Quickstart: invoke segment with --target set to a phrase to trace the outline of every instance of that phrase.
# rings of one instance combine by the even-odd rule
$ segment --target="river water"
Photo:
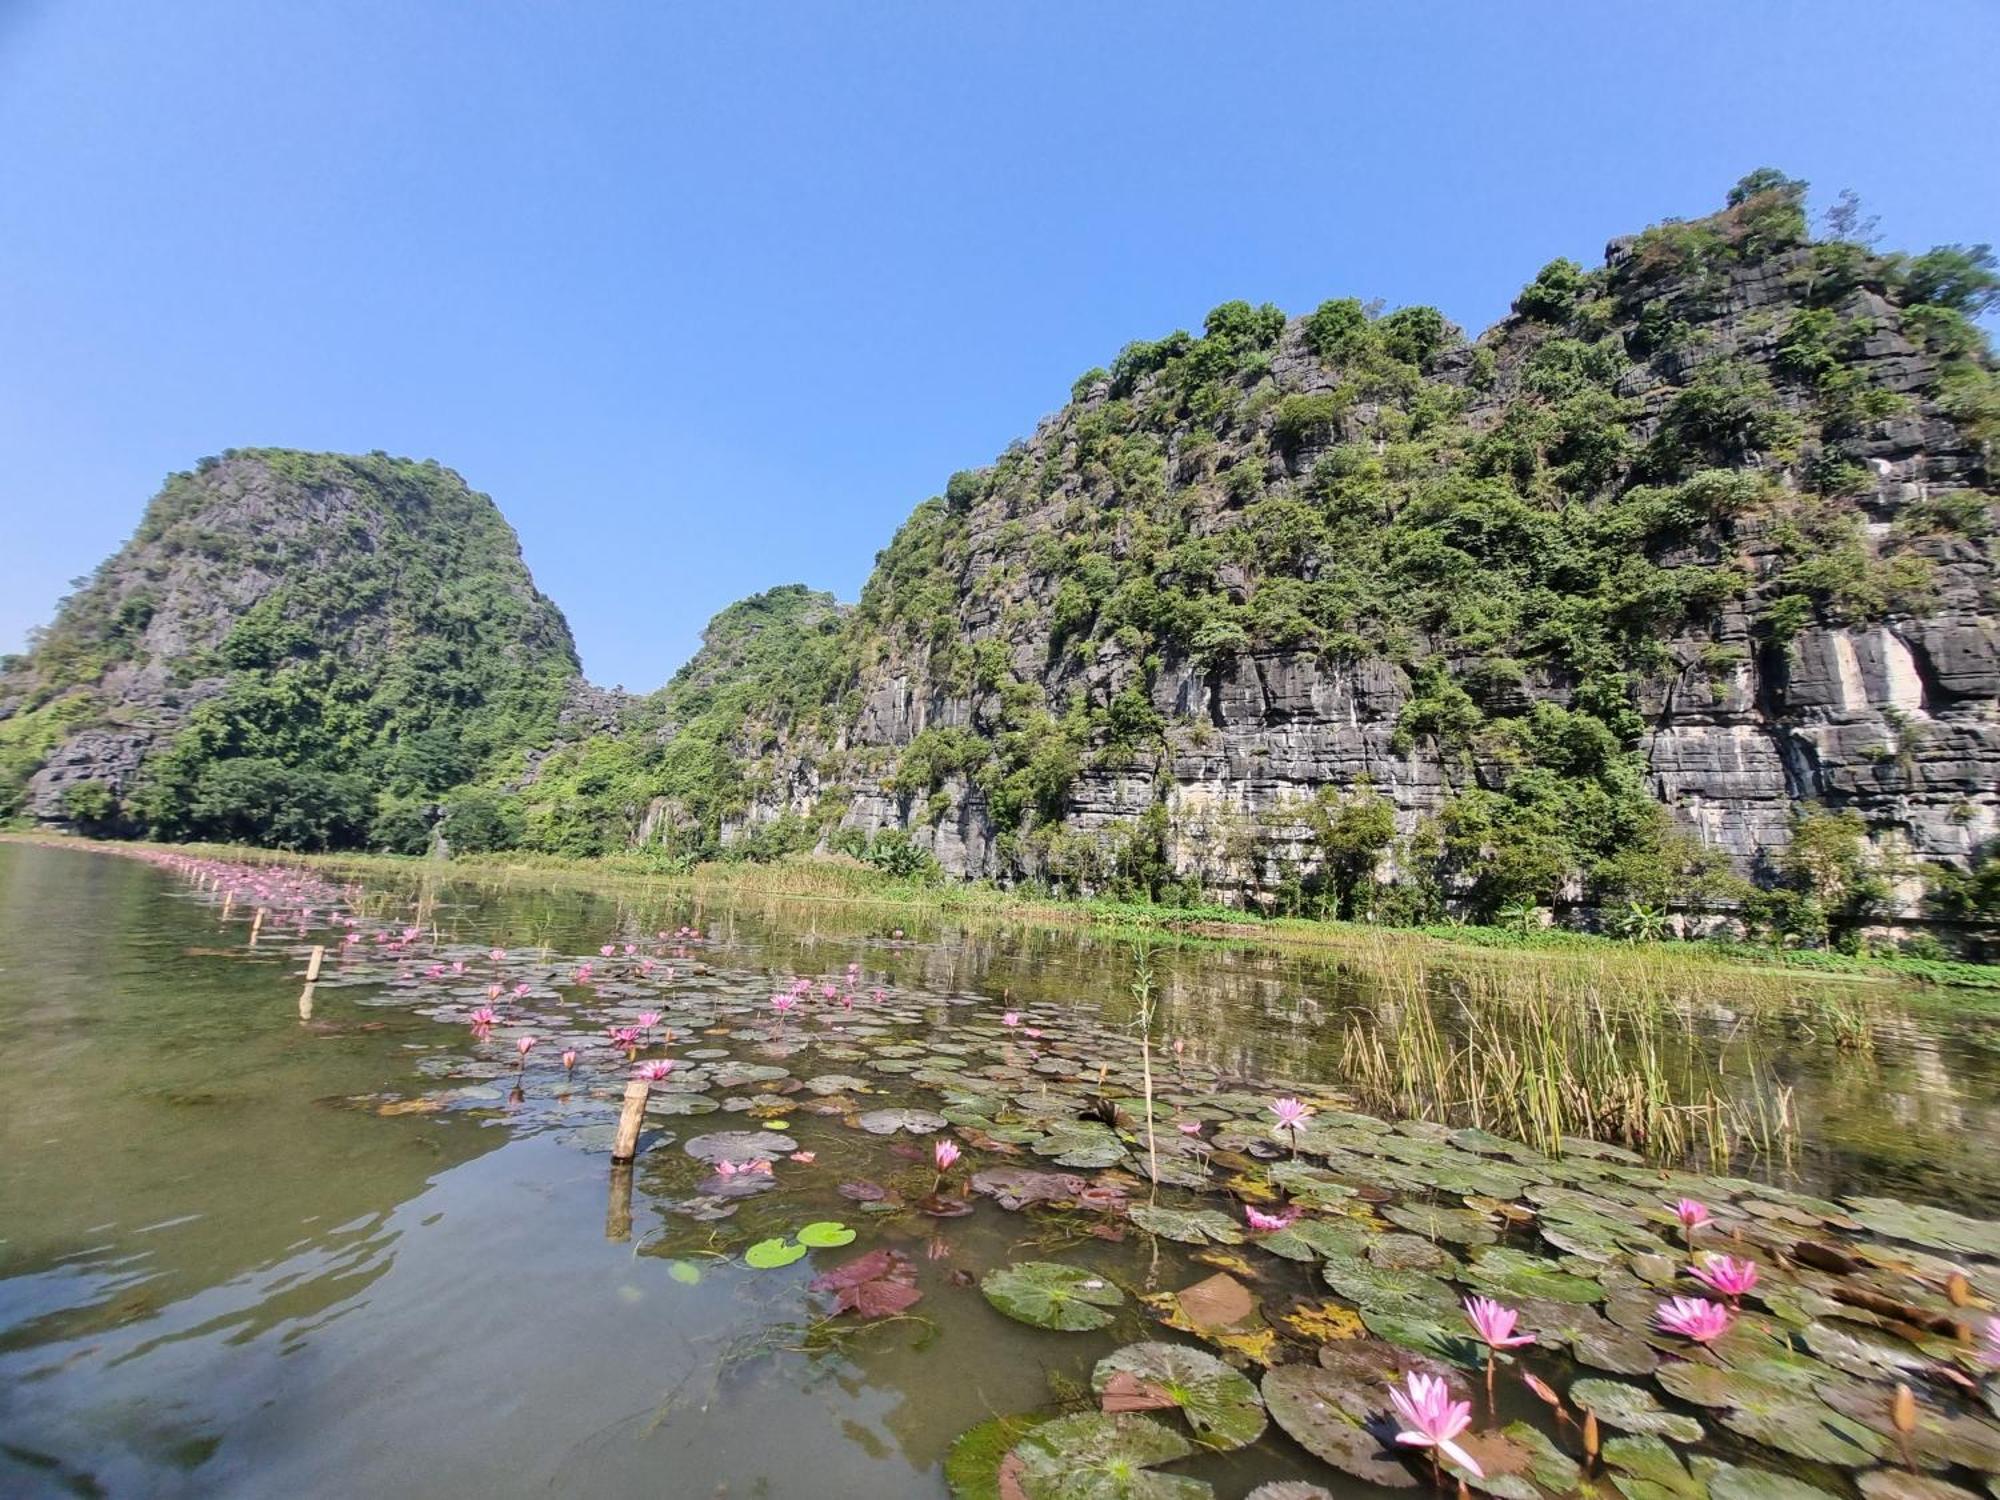
[[[935,1180],[934,1132],[856,1129],[858,1113],[940,1105],[940,1089],[985,1069],[1017,1091],[1127,1094],[1135,979],[1151,977],[1158,1085],[1226,1147],[1227,1096],[1339,1088],[1342,1037],[1410,998],[1353,956],[1173,945],[1140,955],[1120,936],[801,904],[699,905],[691,896],[437,883],[285,899],[229,898],[186,872],[101,853],[0,843],[0,1492],[15,1496],[942,1496],[948,1446],[973,1424],[1087,1391],[1095,1362],[1129,1338],[1169,1337],[1128,1306],[1105,1332],[1056,1333],[999,1315],[975,1282],[1023,1257],[1100,1268],[1138,1294],[1190,1284],[1229,1258],[1120,1226],[1005,1211],[963,1185],[967,1170],[1015,1162],[1001,1131],[973,1134],[933,1213],[913,1207]],[[1795,1000],[1705,1004],[1681,1043],[1750,1088],[1787,1090],[1795,1130],[1731,1164],[1737,1175],[1810,1195],[1884,1194],[1983,1217],[2000,1212],[2000,1025],[1969,999],[1863,986],[1864,1048],[1834,1041],[1819,980],[1798,980]],[[923,1297],[906,1318],[860,1329],[832,1319],[812,1275],[873,1248],[893,1249]],[[608,1133],[631,1062],[602,1029],[660,1009],[635,1056],[676,1058],[630,1178],[610,1167]],[[1370,1494],[1273,1430],[1257,1445],[1184,1466],[1226,1497],[1284,1477]],[[773,1138],[771,1190],[742,1196],[687,1147],[704,1134],[761,1131]],[[745,1243],[817,1220],[845,1221],[859,1238],[771,1270],[745,1264]],[[1271,1305],[1306,1290],[1294,1265],[1256,1269]],[[1031,1150],[1026,1166],[1090,1174],[1096,1135],[1074,1167]],[[1446,1018],[1460,1004],[1444,971],[1423,976]],[[502,1016],[490,1030],[466,1021],[497,984]],[[325,974],[302,995],[305,954],[328,946]],[[1145,1159],[1127,1114],[1120,1171]],[[768,1005],[812,982],[796,1013]]]

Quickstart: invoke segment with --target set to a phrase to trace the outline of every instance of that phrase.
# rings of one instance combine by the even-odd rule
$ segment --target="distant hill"
[[[489,561],[478,623],[404,603],[342,615],[335,601],[391,597],[334,580],[350,554],[318,544],[277,559],[210,563],[199,598],[165,611],[124,580],[164,528],[154,518],[7,678],[0,743],[23,809],[61,818],[77,783],[109,785],[126,824],[192,832],[186,787],[222,760],[303,756],[277,691],[295,685],[301,721],[355,745],[385,824],[341,837],[412,847],[425,830],[388,814],[466,779],[464,830],[576,854],[653,848],[666,860],[837,847],[890,865],[1087,891],[1207,898],[1403,921],[1540,904],[1653,912],[1724,901],[1804,937],[1873,911],[1990,905],[2000,812],[2000,650],[1993,548],[2000,383],[1979,317],[2000,295],[1986,247],[1883,254],[1856,237],[1851,210],[1811,236],[1801,183],[1760,171],[1714,215],[1614,240],[1597,268],[1554,260],[1526,285],[1508,317],[1471,342],[1437,310],[1332,299],[1303,317],[1240,301],[1218,305],[1200,330],[1132,344],[1076,381],[1067,404],[985,468],[957,473],[898,530],[852,610],[794,585],[732,606],[673,684],[642,699],[577,684],[567,638],[483,500],[474,554]],[[365,710],[324,692],[308,667],[406,658],[434,628],[457,644],[462,693],[369,681]],[[540,622],[509,654],[497,620]],[[410,767],[428,729],[452,751]],[[265,640],[296,627],[313,650]]]
[[[505,765],[524,743],[551,738],[563,692],[580,668],[563,614],[534,587],[512,530],[489,499],[434,462],[265,450],[236,450],[167,480],[130,541],[72,593],[24,657],[9,658],[0,672],[0,809],[103,831],[146,831],[162,837],[234,838],[305,848],[360,845],[403,826],[429,827],[421,808]]]

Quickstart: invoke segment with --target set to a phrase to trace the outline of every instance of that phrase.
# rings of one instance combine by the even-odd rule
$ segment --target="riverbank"
[[[721,861],[671,873],[626,856],[574,858],[516,852],[463,856],[444,862],[414,857],[365,853],[301,854],[235,845],[153,845],[37,833],[0,833],[0,840],[118,851],[151,846],[253,862],[298,864],[376,879],[406,879],[428,875],[502,886],[529,883],[621,888],[650,895],[683,892],[720,899],[779,899],[1068,928],[1083,927],[1260,946],[1365,952],[1369,957],[1579,959],[1652,970],[1660,966],[1769,971],[1847,979],[1893,980],[2000,993],[2000,965],[1706,941],[1633,941],[1555,928],[1532,931],[1465,925],[1406,928],[1292,917],[1266,917],[1218,906],[1172,906],[1102,900],[1065,900],[1007,890],[984,883],[935,883],[897,877],[857,864],[803,858],[767,864]]]

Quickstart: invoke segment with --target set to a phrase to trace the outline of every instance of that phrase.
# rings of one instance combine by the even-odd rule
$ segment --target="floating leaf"
[[[1623,1383],[1585,1378],[1574,1383],[1569,1389],[1569,1400],[1581,1409],[1594,1412],[1603,1424],[1622,1431],[1654,1435],[1684,1443],[1698,1442],[1704,1434],[1701,1425],[1695,1418],[1666,1410],[1648,1390]]]
[[[1246,1496],[1244,1500],[1334,1500],[1329,1491],[1303,1481],[1272,1481],[1260,1485]]]
[[[1464,1209],[1456,1209],[1427,1204],[1401,1204],[1381,1209],[1383,1218],[1429,1241],[1441,1240],[1472,1246],[1491,1244],[1498,1238],[1497,1233],[1486,1216]]]
[[[677,1282],[687,1285],[698,1285],[702,1279],[702,1271],[696,1263],[683,1259],[676,1259],[668,1263],[667,1271],[670,1277]]]
[[[988,1301],[1007,1316],[1035,1326],[1065,1331],[1083,1331],[1104,1327],[1114,1319],[1110,1310],[1124,1302],[1124,1292],[1101,1276],[1071,1265],[1051,1262],[1022,1262],[990,1272],[981,1280],[981,1289]]]
[[[708,1134],[692,1137],[681,1148],[690,1156],[713,1165],[724,1163],[739,1165],[788,1153],[796,1149],[797,1142],[787,1137],[758,1131],[735,1131]]]
[[[1827,1492],[1790,1476],[1761,1469],[1746,1468],[1724,1464],[1708,1479],[1710,1500],[1834,1500]]]
[[[745,1251],[745,1260],[751,1267],[759,1269],[779,1268],[793,1263],[805,1255],[808,1247],[779,1238],[771,1238],[753,1244]]]
[[[1233,1245],[1242,1243],[1245,1237],[1244,1230],[1232,1219],[1216,1210],[1178,1210],[1149,1205],[1132,1208],[1130,1215],[1131,1221],[1154,1234],[1180,1243]]]
[[[1365,1331],[1360,1314],[1331,1300],[1312,1303],[1302,1303],[1279,1315],[1279,1320],[1302,1338],[1315,1343],[1349,1340],[1362,1336]]]
[[[1253,1442],[1264,1431],[1265,1415],[1257,1388],[1248,1379],[1209,1353],[1182,1345],[1159,1342],[1144,1342],[1126,1346],[1099,1361],[1093,1373],[1092,1388],[1103,1398],[1116,1386],[1129,1397],[1156,1399],[1181,1409],[1201,1446],[1218,1449],[1238,1448]]]
[[[1003,1209],[1019,1210],[1033,1203],[1076,1201],[1088,1185],[1084,1178],[1071,1174],[1040,1171],[1022,1167],[1003,1166],[981,1170],[972,1176],[972,1191],[993,1198]]]
[[[1392,1426],[1366,1424],[1369,1417],[1352,1414],[1344,1403],[1346,1388],[1338,1373],[1313,1365],[1288,1363],[1265,1371],[1260,1389],[1271,1419],[1305,1449],[1324,1461],[1357,1478],[1385,1487],[1411,1488],[1417,1481],[1392,1441]],[[1385,1389],[1380,1405],[1387,1406]]]
[[[795,1236],[799,1243],[811,1248],[834,1248],[851,1243],[856,1237],[856,1232],[837,1221],[816,1221],[799,1228]]]
[[[1604,1443],[1601,1454],[1606,1467],[1613,1470],[1613,1483],[1628,1500],[1702,1500],[1706,1493],[1705,1485],[1690,1474],[1678,1456],[1657,1435],[1618,1436]]]
[[[963,1432],[953,1443],[944,1461],[944,1476],[954,1500],[1004,1500],[999,1478],[1002,1462],[1008,1459],[1015,1445],[1029,1432],[1052,1419],[1049,1415],[1032,1413],[996,1417]]]
[[[930,1134],[946,1129],[949,1123],[942,1115],[926,1110],[910,1108],[891,1108],[872,1111],[859,1116],[855,1123],[864,1131],[878,1135],[890,1135],[899,1132],[914,1134]]]
[[[1087,1412],[1058,1418],[1035,1428],[1018,1441],[1011,1455],[1019,1461],[1017,1479],[1024,1500],[1211,1500],[1214,1491],[1207,1483],[1184,1476],[1158,1473],[1157,1466],[1185,1457],[1193,1450],[1184,1437],[1148,1417]]]
[[[1893,1199],[1877,1197],[1855,1197],[1846,1200],[1857,1222],[1874,1233],[1945,1251],[2000,1257],[2000,1223],[1976,1220],[1939,1208],[1908,1204]]]
[[[1565,1272],[1552,1263],[1507,1247],[1494,1247],[1483,1252],[1463,1274],[1461,1279],[1481,1292],[1509,1300],[1533,1299],[1584,1304],[1600,1301],[1604,1292],[1598,1282]]]
[[[865,1318],[879,1318],[901,1313],[923,1296],[916,1286],[914,1268],[906,1255],[887,1248],[874,1250],[819,1275],[809,1285],[809,1291],[834,1291],[836,1311],[852,1311]]]

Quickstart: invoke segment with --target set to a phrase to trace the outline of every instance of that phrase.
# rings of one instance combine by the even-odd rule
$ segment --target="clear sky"
[[[567,612],[594,680],[650,689],[690,653],[705,618],[734,597],[797,580],[853,597],[898,522],[955,469],[983,463],[1063,401],[1075,375],[1234,296],[1304,311],[1335,294],[1435,304],[1476,333],[1556,254],[1595,264],[1607,237],[1716,207],[1735,178],[1763,163],[1862,197],[1893,247],[2000,238],[1994,129],[2000,9],[1992,0],[1513,4],[1046,0],[669,4],[661,0],[0,0],[0,650],[16,649],[68,586],[122,541],[165,474],[230,446],[275,445],[437,457],[494,497],[518,529],[537,581]]]

